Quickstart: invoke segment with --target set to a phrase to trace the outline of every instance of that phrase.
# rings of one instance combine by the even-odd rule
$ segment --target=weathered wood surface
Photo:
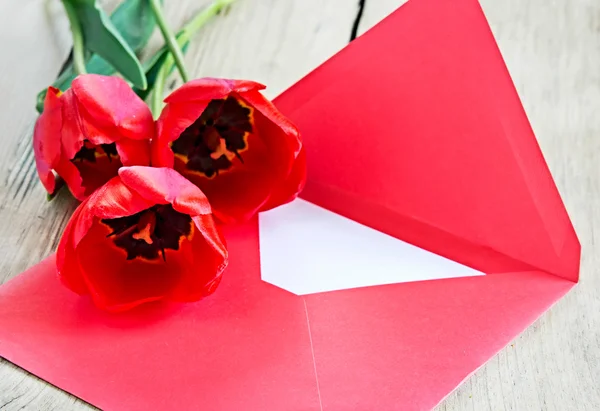
[[[497,38],[547,160],[568,208],[583,246],[582,276],[580,285],[465,383],[440,406],[438,410],[600,410],[600,243],[600,99],[600,2],[596,0],[482,0],[482,4]],[[0,63],[0,124],[2,129],[0,160],[0,284],[54,251],[61,231],[74,207],[74,202],[64,195],[50,205],[45,202],[42,187],[37,181],[30,141],[35,114],[34,109],[35,94],[52,81],[69,49],[70,36],[59,0],[5,0],[0,5],[1,58]],[[358,9],[358,0],[241,0],[197,35],[187,54],[187,63],[192,74],[254,79],[270,86],[267,93],[272,98],[346,44]],[[89,410],[88,405],[0,359],[0,410]],[[359,31],[363,32],[401,4],[404,0],[367,0]],[[166,3],[170,21],[177,26],[205,4],[208,0],[179,0]],[[160,43],[159,35],[154,33],[153,48]]]

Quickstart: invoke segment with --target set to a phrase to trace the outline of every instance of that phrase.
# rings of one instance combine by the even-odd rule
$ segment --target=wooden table
[[[581,284],[452,394],[438,410],[600,410],[600,243],[600,0],[481,0],[484,8],[583,246]],[[56,247],[61,232],[75,205],[65,194],[50,205],[45,202],[43,189],[37,179],[31,145],[32,127],[36,117],[34,106],[36,93],[52,82],[70,47],[70,33],[60,2],[56,0],[3,1],[0,5],[0,32],[2,36],[0,66],[0,123],[2,131],[0,161],[0,282],[4,282],[51,253]],[[241,0],[199,33],[187,53],[188,68],[193,75],[254,79],[268,85],[267,95],[273,97],[348,43],[359,0]],[[0,410],[88,410],[88,405],[5,361],[0,361]],[[367,0],[358,33],[364,32],[401,4],[403,0]],[[208,0],[179,0],[166,3],[169,19],[176,28]],[[155,32],[150,48],[155,50],[162,40]]]

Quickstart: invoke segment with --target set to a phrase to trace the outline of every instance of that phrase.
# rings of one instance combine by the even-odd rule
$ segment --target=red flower
[[[124,165],[149,165],[150,159],[149,140],[154,137],[155,131],[152,115],[148,107],[132,90],[124,80],[114,77],[89,74],[77,77],[72,83],[72,87],[62,94],[57,88],[50,87],[46,96],[43,112],[36,123],[34,134],[34,153],[39,176],[46,190],[51,194],[55,191],[55,172],[62,177],[75,197],[82,200],[117,174],[117,170]]]
[[[90,294],[97,307],[112,311],[123,311],[148,301],[165,300],[185,302],[198,300],[212,293],[220,282],[221,274],[227,263],[227,252],[224,240],[213,220],[208,200],[198,188],[172,169],[135,166],[121,168],[116,176],[95,192],[76,209],[63,234],[57,251],[57,265],[59,276],[64,284],[78,294]]]
[[[247,220],[259,211],[263,211],[293,200],[303,188],[306,172],[306,161],[299,134],[295,126],[287,119],[258,91],[265,87],[252,81],[205,78],[188,82],[174,92],[165,100],[167,104],[158,120],[157,137],[152,143],[152,165],[172,167],[198,186],[210,200],[215,216],[225,223]]]

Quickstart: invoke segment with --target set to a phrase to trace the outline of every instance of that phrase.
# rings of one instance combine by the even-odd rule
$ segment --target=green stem
[[[216,0],[210,5],[204,9],[185,25],[178,40],[180,45],[188,42],[194,33],[202,27],[214,16],[227,6],[235,2],[237,0]]]
[[[166,44],[169,49],[172,56],[174,56],[175,62],[179,71],[183,81],[187,82],[189,78],[184,63],[183,55],[180,47],[173,33],[167,23],[159,0],[149,0],[158,25],[161,31]]]
[[[178,44],[177,49],[181,51],[180,47],[182,47],[189,42],[194,33],[201,28],[213,17],[217,14],[225,7],[235,2],[237,0],[215,0],[214,2],[195,16],[191,21],[187,23],[179,33],[176,40]],[[151,110],[155,118],[159,116],[163,105],[162,98],[165,86],[168,76],[175,61],[172,54],[168,54],[158,73],[154,84],[154,88],[151,96],[150,105]]]
[[[73,61],[75,72],[78,74],[86,74],[85,61],[85,51],[83,35],[80,23],[75,9],[69,0],[62,0],[63,5],[68,19],[69,21],[73,39]]]
[[[164,89],[166,82],[168,76],[170,71],[173,64],[173,58],[169,55],[159,70],[157,74],[154,87],[151,95],[150,106],[151,112],[156,120],[159,116],[163,107],[163,101]]]

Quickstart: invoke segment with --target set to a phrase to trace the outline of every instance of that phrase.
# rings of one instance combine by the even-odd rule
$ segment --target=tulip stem
[[[178,34],[176,40],[178,45],[177,50],[181,51],[182,47],[189,42],[194,33],[201,28],[213,17],[219,13],[223,9],[237,0],[216,0],[195,16],[192,20],[188,22]],[[165,84],[174,62],[173,54],[171,52],[165,60],[158,72],[150,101],[150,108],[155,118],[158,117],[162,109],[162,100]]]
[[[62,0],[63,5],[69,22],[73,40],[73,64],[76,74],[86,74],[85,59],[85,51],[84,40],[81,25],[75,9],[69,0]]]
[[[155,119],[158,118],[162,110],[163,104],[163,100],[164,88],[172,63],[172,57],[171,60],[171,64],[167,64],[171,56],[169,55],[157,74],[154,87],[151,95],[150,106],[151,111]]]
[[[202,27],[214,16],[221,12],[222,9],[236,1],[237,0],[215,0],[215,1],[199,13],[190,21],[184,26],[178,38],[179,45],[182,45],[188,42],[193,34]]]
[[[183,81],[187,83],[189,77],[185,67],[183,54],[179,45],[173,33],[167,23],[159,0],[150,0],[150,2],[156,21],[158,25],[169,50],[174,59],[176,65]]]

